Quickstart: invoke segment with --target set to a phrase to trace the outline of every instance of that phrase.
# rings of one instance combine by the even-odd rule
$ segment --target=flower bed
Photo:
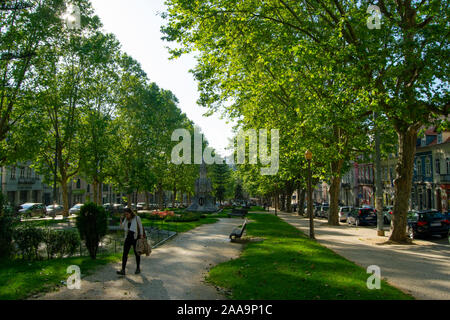
[[[163,211],[153,210],[155,211],[141,213],[140,215],[143,219],[144,218],[151,220],[163,220],[167,218],[168,217],[174,217],[175,215],[176,214],[172,211]]]

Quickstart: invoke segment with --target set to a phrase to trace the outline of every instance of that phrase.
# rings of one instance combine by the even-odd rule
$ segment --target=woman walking
[[[125,208],[125,219],[121,218],[120,222],[120,226],[125,232],[125,239],[123,255],[122,260],[122,269],[116,273],[120,275],[125,275],[126,266],[129,252],[132,246],[134,251],[136,259],[136,269],[135,274],[140,274],[140,256],[136,250],[136,245],[138,238],[138,234],[140,238],[144,238],[144,233],[142,223],[140,217],[135,214],[130,208]]]

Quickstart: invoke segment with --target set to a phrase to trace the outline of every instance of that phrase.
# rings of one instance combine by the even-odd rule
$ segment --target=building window
[[[26,168],[22,167],[20,169],[20,177],[22,180],[25,176],[25,169]]]
[[[426,176],[429,177],[431,176],[432,172],[431,166],[431,162],[429,158],[426,158],[425,163],[425,168]]]
[[[417,162],[417,175],[421,176],[422,174],[422,163],[421,159],[418,159]]]
[[[87,187],[87,192],[90,193],[90,184],[88,184]]]
[[[31,178],[32,174],[32,172],[31,168],[27,168],[27,178]]]
[[[15,167],[11,167],[11,178],[13,181],[16,177],[16,169]]]
[[[394,172],[393,173],[393,168],[390,168],[390,180],[391,180],[395,179]]]
[[[450,158],[447,158],[446,160],[446,164],[447,174],[450,174]]]
[[[436,170],[436,174],[440,174],[440,159],[436,159],[435,162]]]
[[[81,181],[82,180],[78,179],[76,184],[76,188],[79,189],[81,189]]]
[[[437,143],[440,144],[442,143],[443,137],[442,133],[439,133],[437,137]]]

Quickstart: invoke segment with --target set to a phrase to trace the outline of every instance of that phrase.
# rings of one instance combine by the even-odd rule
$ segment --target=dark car
[[[407,232],[408,236],[412,239],[419,237],[430,237],[436,235],[440,236],[443,238],[448,237],[450,221],[444,215],[437,211],[433,210],[428,211],[414,212],[408,212],[408,225]]]
[[[319,211],[321,210],[321,205],[315,204],[314,203],[314,207],[313,209],[315,218],[316,217],[320,216],[319,215]]]
[[[376,212],[377,211],[372,208],[366,207],[362,208],[359,208],[353,209],[348,213],[347,218],[347,222],[349,225],[353,225],[357,226],[362,225],[377,225],[377,217]]]

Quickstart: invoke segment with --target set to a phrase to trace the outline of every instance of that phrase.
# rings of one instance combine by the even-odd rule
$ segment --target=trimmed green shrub
[[[57,230],[48,229],[45,233],[45,240],[47,252],[48,259],[51,259],[58,255],[59,257],[72,256],[76,253],[79,247],[81,242],[80,237],[77,231],[71,229],[59,231]]]
[[[43,229],[39,228],[26,224],[24,224],[14,229],[13,238],[16,245],[20,253],[24,259],[31,260],[37,260],[41,258],[38,251],[40,244],[45,242],[45,232]]]
[[[61,237],[59,237],[59,231],[49,229],[45,231],[44,241],[46,245],[47,255],[47,256],[49,260],[55,257],[58,252],[60,252],[60,248],[62,245],[61,240],[60,242]]]
[[[81,240],[79,234],[76,230],[65,230],[62,234],[65,244],[63,247],[62,254],[70,257],[76,254],[80,246]]]
[[[6,205],[4,197],[2,193],[0,193],[0,258],[7,258],[11,256],[14,250],[12,242],[13,240],[13,234],[15,226],[19,220],[18,218],[14,216],[14,213],[12,209]]]
[[[108,226],[107,215],[104,208],[102,206],[98,206],[94,203],[88,203],[81,207],[80,214],[78,215],[76,225],[78,229],[81,239],[85,241],[86,246],[92,259],[96,259],[99,243],[103,237],[107,234]]]
[[[199,213],[189,212],[185,212],[179,215],[176,215],[172,217],[167,217],[166,220],[168,222],[191,222],[200,220],[201,216],[201,214]]]

